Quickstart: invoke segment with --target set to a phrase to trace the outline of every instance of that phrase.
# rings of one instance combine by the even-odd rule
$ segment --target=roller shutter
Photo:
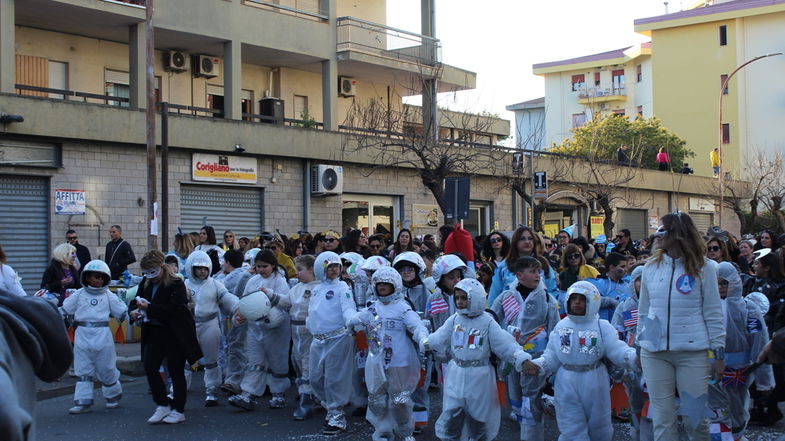
[[[233,230],[237,236],[244,236],[253,237],[263,231],[263,193],[261,188],[220,187],[214,186],[181,185],[181,227],[184,232],[198,231],[206,222],[215,228],[217,241],[222,242],[222,235],[225,230]]]
[[[689,214],[693,221],[698,232],[702,234],[706,234],[709,228],[714,225],[713,221],[713,217],[712,213],[698,212],[690,212]]]
[[[49,184],[46,178],[11,176],[0,176],[0,242],[6,254],[8,265],[14,268],[22,279],[22,286],[28,294],[32,294],[39,288],[42,277],[50,259],[49,242],[50,237],[49,220]]]
[[[644,237],[648,237],[649,235],[647,228],[646,210],[628,209],[618,209],[619,213],[617,225],[615,227],[615,233],[625,228],[630,230],[632,240],[639,240]]]

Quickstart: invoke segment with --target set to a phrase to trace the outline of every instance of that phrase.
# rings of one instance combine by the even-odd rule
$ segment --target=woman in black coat
[[[186,360],[190,364],[196,363],[202,356],[196,335],[194,320],[187,306],[187,292],[184,282],[173,273],[169,266],[164,263],[164,256],[159,250],[152,250],[142,258],[140,265],[145,278],[139,286],[137,292],[137,298],[130,305],[132,320],[141,323],[142,332],[141,339],[142,359],[147,379],[157,406],[155,413],[147,422],[151,424],[163,423],[175,424],[185,421],[184,410],[187,392],[184,371]],[[173,387],[173,400],[168,399],[164,383],[159,373],[159,368],[165,358]]]
[[[78,272],[74,265],[76,254],[76,248],[70,244],[64,243],[57,246],[53,251],[53,257],[49,265],[43,274],[40,287],[57,296],[58,300],[58,306],[62,306],[64,299],[65,301],[67,289],[76,289],[81,288]]]

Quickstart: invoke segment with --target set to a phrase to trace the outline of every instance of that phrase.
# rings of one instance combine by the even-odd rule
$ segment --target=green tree
[[[632,121],[627,118],[613,115],[603,116],[599,115],[580,127],[572,129],[573,137],[565,140],[561,145],[554,145],[550,150],[551,152],[585,157],[600,161],[605,160],[612,162],[616,161],[616,152],[620,145],[624,144],[630,147],[628,154],[633,162],[639,164],[645,168],[657,169],[656,156],[660,148],[664,147],[669,156],[671,168],[676,171],[680,171],[686,159],[695,156],[693,152],[685,147],[686,141],[674,133],[663,127],[659,119],[653,117],[648,119],[639,117]]]

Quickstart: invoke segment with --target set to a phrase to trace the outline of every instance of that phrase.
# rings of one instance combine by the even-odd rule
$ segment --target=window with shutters
[[[45,88],[49,86],[49,63],[47,58],[41,57],[22,55],[16,55],[16,83],[21,85]],[[17,89],[17,93],[22,95],[47,97],[49,93],[36,91],[22,90]]]
[[[68,90],[68,63],[48,60],[48,87],[52,89]],[[65,99],[65,94],[49,93],[48,98],[54,98]]]
[[[298,95],[294,95],[294,112],[293,119],[303,120],[307,119],[309,115],[308,98],[307,96]]]
[[[572,75],[571,83],[572,85],[572,91],[578,91],[585,88],[585,76],[582,74],[578,75]]]
[[[130,76],[128,72],[109,69],[105,69],[105,91],[106,95],[114,97],[130,98]],[[160,91],[161,77],[157,75],[154,79],[154,99],[156,103],[161,101],[161,95]],[[108,101],[108,104],[123,107],[129,107],[130,103],[126,101],[125,102],[117,101]]]

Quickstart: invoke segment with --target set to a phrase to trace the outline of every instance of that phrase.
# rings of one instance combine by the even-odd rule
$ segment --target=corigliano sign
[[[194,153],[192,157],[192,179],[196,181],[224,182],[256,184],[258,177],[258,170],[256,158],[249,157],[222,155],[212,155],[208,154]]]

